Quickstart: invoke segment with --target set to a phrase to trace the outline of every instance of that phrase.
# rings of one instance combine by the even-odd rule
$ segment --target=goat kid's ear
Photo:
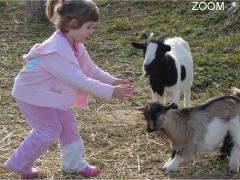
[[[146,44],[144,43],[131,42],[131,44],[134,48],[139,49],[145,49],[146,48]]]

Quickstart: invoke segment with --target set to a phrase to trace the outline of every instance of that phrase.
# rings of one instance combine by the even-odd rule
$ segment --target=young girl
[[[32,130],[18,148],[5,163],[5,167],[9,170],[29,179],[38,177],[38,171],[33,166],[34,161],[45,151],[53,141],[58,140],[61,154],[61,168],[65,172],[86,177],[92,177],[97,175],[97,171],[95,167],[88,164],[84,158],[84,145],[76,127],[74,114],[70,108],[72,103],[82,108],[86,107],[88,102],[88,94],[108,100],[114,97],[119,99],[126,100],[133,94],[133,88],[127,80],[117,79],[99,68],[92,62],[83,44],[82,43],[90,36],[99,17],[99,11],[93,0],[47,0],[46,7],[46,14],[50,21],[54,23],[57,29],[50,38],[40,44],[36,44],[27,55],[22,57],[27,63],[16,78],[12,93],[22,114],[23,114]]]

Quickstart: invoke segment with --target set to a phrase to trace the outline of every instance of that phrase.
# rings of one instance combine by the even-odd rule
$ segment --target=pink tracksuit
[[[26,64],[16,78],[13,89],[12,94],[16,101],[20,110],[26,119],[32,130],[5,164],[8,169],[19,174],[27,173],[31,170],[33,163],[49,146],[53,141],[58,140],[60,145],[61,159],[62,170],[69,173],[79,172],[88,165],[84,158],[84,145],[76,127],[74,114],[70,108],[73,103],[79,107],[86,108],[88,101],[88,94],[108,100],[112,97],[113,89],[111,85],[116,79],[96,66],[90,58],[83,44],[75,44],[74,48],[71,47],[68,41],[60,31],[56,31],[49,39],[40,44],[36,44],[24,58]]]

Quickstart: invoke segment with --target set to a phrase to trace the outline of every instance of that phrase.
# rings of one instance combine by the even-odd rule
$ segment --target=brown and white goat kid
[[[188,108],[178,109],[176,105],[174,104],[167,106],[163,106],[158,103],[152,103],[146,106],[144,110],[144,115],[147,122],[147,130],[151,132],[159,130],[163,130],[170,141],[173,152],[174,152],[171,158],[163,166],[166,172],[173,172],[177,170],[180,163],[187,159],[192,157],[196,153],[202,153],[213,149],[218,144],[222,143],[227,134],[231,136],[232,140],[232,145],[230,153],[229,167],[229,171],[234,172],[238,171],[240,163],[240,90],[235,88],[232,96],[221,96],[210,100],[200,105]]]

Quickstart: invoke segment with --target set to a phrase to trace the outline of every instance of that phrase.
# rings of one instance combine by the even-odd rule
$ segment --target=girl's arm
[[[96,65],[94,64],[89,55],[83,44],[80,44],[79,50],[80,58],[80,63],[82,63],[84,67],[82,68],[87,68],[89,69],[91,78],[101,81],[103,83],[109,84],[112,85],[116,80],[116,78],[108,73],[104,71]]]
[[[106,84],[94,79],[88,77],[84,74],[82,72],[79,66],[73,62],[68,59],[63,59],[63,57],[56,53],[52,53],[45,57],[41,57],[41,66],[54,76],[58,78],[68,84],[81,91],[82,91],[86,92],[103,99],[110,99],[112,96],[114,87],[110,85]]]

